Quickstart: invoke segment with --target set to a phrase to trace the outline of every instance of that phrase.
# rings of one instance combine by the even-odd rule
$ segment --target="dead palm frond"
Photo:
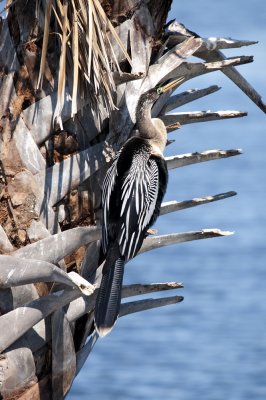
[[[126,60],[131,64],[126,48],[104,11],[99,0],[73,0],[69,1],[57,0],[58,1],[48,0],[46,3],[43,32],[43,36],[40,69],[37,86],[40,90],[42,86],[49,41],[59,38],[60,57],[58,73],[57,104],[54,117],[62,129],[61,115],[65,100],[65,89],[67,84],[70,90],[72,103],[70,116],[74,117],[80,108],[89,101],[96,108],[100,96],[105,107],[110,111],[115,108],[114,99],[116,88],[113,76],[114,72],[122,73],[111,42],[110,37],[122,51]]]

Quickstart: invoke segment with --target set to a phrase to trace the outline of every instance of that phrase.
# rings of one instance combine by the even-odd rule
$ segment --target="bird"
[[[159,214],[161,204],[166,190],[168,179],[167,166],[163,154],[167,141],[167,131],[162,119],[151,117],[151,110],[153,105],[162,93],[168,91],[181,81],[177,79],[165,85],[151,89],[141,95],[136,108],[136,123],[138,130],[138,134],[127,140],[115,157],[105,176],[102,187],[102,251],[105,256],[105,262],[102,269],[102,278],[96,301],[94,315],[94,325],[99,336],[104,336],[110,332],[118,318],[121,300],[122,284],[125,264],[137,254],[145,238],[148,234],[148,230],[155,222]]]

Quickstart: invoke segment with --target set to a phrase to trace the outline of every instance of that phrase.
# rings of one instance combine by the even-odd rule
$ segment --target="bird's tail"
[[[116,321],[119,313],[121,300],[122,282],[123,278],[125,261],[120,258],[115,260],[106,269],[104,265],[102,279],[97,298],[95,308],[94,318],[95,322],[95,326],[97,331],[100,336],[104,336],[109,333]]]

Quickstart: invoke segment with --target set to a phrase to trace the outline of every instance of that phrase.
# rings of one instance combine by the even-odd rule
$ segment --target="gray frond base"
[[[180,302],[184,300],[183,296],[170,296],[172,297],[168,297],[157,299],[146,299],[132,302],[124,303],[121,304],[120,313],[119,315],[120,317],[134,313],[152,309],[155,308],[166,306],[171,304],[175,304]]]
[[[204,230],[192,232],[178,233],[156,236],[146,238],[140,250],[140,254],[141,253],[152,250],[158,248],[174,244],[181,243],[194,240],[199,240],[204,239],[224,236],[228,236],[233,234],[233,232],[227,231],[222,231],[218,229],[202,229]]]
[[[229,150],[210,150],[203,152],[189,153],[170,157],[166,157],[167,166],[169,170],[172,169],[203,162],[226,158],[242,154],[242,151],[239,149],[233,149]]]
[[[123,298],[150,293],[158,291],[161,291],[170,290],[182,288],[184,287],[182,283],[174,282],[166,282],[168,283],[163,283],[143,284],[139,284],[125,285],[123,286],[122,297]]]
[[[188,124],[200,122],[205,122],[225,119],[236,118],[247,116],[246,112],[229,110],[227,111],[218,111],[214,112],[208,111],[198,111],[186,113],[174,113],[163,116],[162,119],[166,126],[168,132],[174,131],[175,129],[179,128],[183,125]]]
[[[175,201],[171,201],[163,203],[162,204],[160,212],[160,215],[163,215],[172,212],[188,208],[206,204],[212,202],[222,200],[236,195],[237,193],[233,191],[228,192],[210,196],[208,196],[200,198],[193,198],[195,199],[179,202]]]

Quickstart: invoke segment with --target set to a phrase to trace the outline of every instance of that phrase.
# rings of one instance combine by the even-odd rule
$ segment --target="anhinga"
[[[104,179],[102,191],[103,220],[102,225],[102,250],[106,257],[102,272],[102,279],[96,302],[94,318],[96,329],[100,336],[106,335],[112,328],[118,316],[120,307],[122,283],[125,263],[137,254],[150,227],[158,217],[162,200],[166,190],[168,175],[166,163],[163,156],[163,152],[167,141],[167,132],[164,123],[159,118],[151,118],[151,108],[160,95],[178,84],[177,80],[169,84],[149,91],[141,96],[136,109],[136,119],[139,135],[131,138],[123,146],[116,156]]]

